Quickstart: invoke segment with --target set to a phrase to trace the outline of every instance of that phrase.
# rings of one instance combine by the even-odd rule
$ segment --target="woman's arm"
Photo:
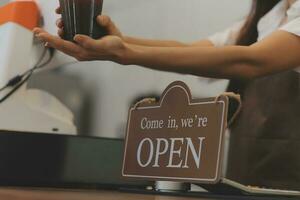
[[[168,48],[146,47],[127,44],[127,49],[121,60],[126,64],[135,64],[158,70],[192,74],[194,75],[218,78],[227,78],[250,79],[294,68],[300,65],[300,38],[297,36],[287,32],[281,31],[277,31],[267,38],[266,39],[248,47],[238,46],[231,46],[218,48],[214,47],[212,48],[198,47],[182,48],[178,47]]]
[[[139,38],[134,37],[124,36],[123,38],[125,42],[130,44],[143,46],[156,47],[186,47],[190,45],[186,44],[177,41],[165,40],[155,40]]]
[[[125,42],[130,44],[143,46],[154,47],[183,47],[198,46],[207,47],[211,47],[214,45],[208,40],[201,40],[201,41],[190,44],[180,42],[176,41],[168,40],[153,40],[140,38],[125,36],[123,38]]]
[[[199,47],[195,46],[187,47],[151,47],[129,44],[124,42],[120,37],[114,36],[108,36],[98,40],[94,40],[86,36],[78,35],[74,38],[77,44],[71,42],[65,41],[58,37],[53,36],[40,29],[35,29],[36,36],[51,46],[60,50],[80,60],[108,60],[126,65],[133,64],[159,70],[210,77],[219,78],[251,79],[262,76],[279,72],[300,66],[300,37],[284,31],[278,31],[274,33],[267,38],[249,47],[237,46],[219,47]]]

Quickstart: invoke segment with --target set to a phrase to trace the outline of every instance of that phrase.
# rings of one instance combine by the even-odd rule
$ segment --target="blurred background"
[[[159,96],[168,84],[176,80],[181,80],[187,83],[191,89],[195,98],[209,97],[217,95],[225,90],[228,82],[225,80],[215,80],[177,74],[154,71],[135,66],[122,66],[108,62],[75,62],[55,69],[51,71],[47,71],[36,74],[30,82],[29,86],[33,88],[41,88],[53,94],[69,107],[75,114],[79,134],[84,135],[90,135],[104,137],[124,137],[128,110],[135,100],[144,97]],[[128,0],[124,1],[118,0],[104,0],[104,7],[103,12],[111,17],[125,35],[157,39],[168,39],[179,40],[185,42],[193,42],[204,38],[216,32],[221,31],[236,22],[244,18],[247,14],[250,4],[250,0],[236,1],[238,0],[228,0],[224,1],[216,0],[189,0],[185,1],[179,0]],[[48,14],[57,18],[60,16],[55,16],[54,10],[58,3],[56,0],[51,0],[54,3],[47,7]],[[54,18],[53,21],[45,21],[52,26],[47,30],[55,34]],[[10,0],[0,0],[0,6],[8,2]],[[49,0],[39,0],[41,5],[45,1],[49,2]]]

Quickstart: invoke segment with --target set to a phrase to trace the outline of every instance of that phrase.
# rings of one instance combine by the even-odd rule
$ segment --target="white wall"
[[[141,37],[167,39],[174,39],[189,42],[201,39],[217,31],[222,30],[236,21],[243,18],[247,13],[249,4],[249,0],[240,1],[234,0],[153,0],[128,0],[124,1],[116,0],[105,0],[104,12],[112,18],[120,28],[124,34]],[[211,82],[208,80],[190,76],[183,76],[174,74],[158,72],[133,66],[120,66],[116,64],[107,62],[92,62],[88,63],[81,63],[75,64],[66,68],[69,73],[80,73],[85,80],[87,84],[97,85],[96,100],[98,103],[94,115],[94,120],[93,135],[112,137],[123,136],[129,103],[137,96],[155,92],[160,94],[165,87],[174,80],[184,80],[191,88],[195,96],[199,97],[216,95],[224,90],[226,86],[224,82]]]

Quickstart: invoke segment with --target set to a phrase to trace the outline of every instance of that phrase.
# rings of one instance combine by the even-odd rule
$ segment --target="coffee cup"
[[[74,36],[77,34],[81,34],[89,36],[94,39],[98,39],[106,35],[105,29],[98,24],[96,19],[98,15],[101,15],[102,11],[103,4],[103,0],[59,0],[62,13],[62,18],[64,26],[64,34],[63,38],[66,40],[73,41]]]

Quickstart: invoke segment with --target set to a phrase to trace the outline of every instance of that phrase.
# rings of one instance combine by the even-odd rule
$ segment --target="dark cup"
[[[95,39],[98,39],[106,35],[105,29],[98,24],[95,18],[102,13],[103,0],[59,0],[62,12],[62,18],[64,25],[64,39],[66,40],[73,41],[74,36],[77,34],[81,34],[89,36]]]

